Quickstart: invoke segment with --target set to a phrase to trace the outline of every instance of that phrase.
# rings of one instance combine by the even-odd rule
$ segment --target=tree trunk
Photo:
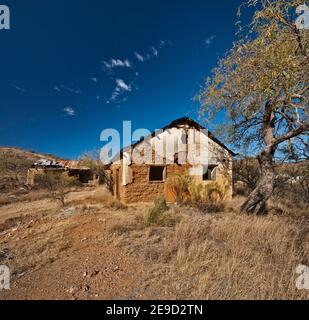
[[[275,118],[272,105],[272,101],[270,99],[265,105],[263,116],[263,121],[262,132],[264,141],[266,147],[258,157],[260,168],[260,177],[257,183],[256,187],[249,195],[247,199],[242,206],[241,210],[248,213],[257,214],[263,214],[267,212],[267,208],[266,207],[268,199],[272,196],[274,185],[274,180],[273,157],[275,153],[277,147],[274,143],[274,134]]]
[[[272,196],[274,185],[274,181],[273,156],[274,152],[273,150],[269,151],[265,149],[258,158],[260,167],[260,177],[257,183],[256,187],[249,195],[247,199],[243,204],[241,208],[242,211],[253,214],[265,214],[267,211],[267,203],[268,199]]]

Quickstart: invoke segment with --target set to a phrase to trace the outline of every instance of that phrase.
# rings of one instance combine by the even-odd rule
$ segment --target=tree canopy
[[[239,145],[254,143],[254,147],[261,150],[267,145],[278,151],[279,144],[289,144],[290,149],[296,141],[298,148],[300,140],[294,140],[295,136],[301,139],[304,148],[308,148],[309,79],[309,30],[297,28],[295,22],[297,17],[296,8],[304,2],[297,0],[250,0],[239,8],[238,15],[241,20],[241,12],[246,8],[253,7],[255,11],[251,24],[244,29],[239,22],[238,39],[224,58],[220,60],[211,77],[206,80],[205,86],[199,95],[201,106],[201,113],[211,120],[223,111],[225,118],[224,127],[227,135],[234,144]]]

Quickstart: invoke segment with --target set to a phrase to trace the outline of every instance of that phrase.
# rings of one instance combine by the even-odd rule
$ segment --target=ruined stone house
[[[143,138],[136,143],[121,150],[118,156],[114,158],[110,166],[113,182],[113,190],[116,197],[125,203],[144,202],[149,202],[154,200],[160,196],[164,196],[168,202],[175,202],[176,199],[166,180],[176,174],[189,175],[198,183],[204,185],[216,185],[224,199],[230,199],[232,196],[232,161],[235,154],[203,127],[192,119],[185,117],[176,120],[160,130],[157,130],[149,136]]]
[[[94,186],[99,186],[99,177],[89,168],[85,166],[81,165],[79,161],[55,160],[40,159],[32,165],[32,167],[28,169],[27,176],[26,185],[30,187],[35,186],[37,178],[47,173],[53,173],[58,174],[56,173],[66,172],[70,176],[74,176],[80,183],[89,185]]]

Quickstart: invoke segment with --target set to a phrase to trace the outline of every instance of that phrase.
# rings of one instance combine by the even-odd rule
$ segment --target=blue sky
[[[217,61],[232,44],[234,39],[237,8],[241,1],[223,0],[179,0],[175,1],[151,0],[138,1],[76,0],[4,0],[0,3],[8,5],[11,12],[11,30],[0,30],[1,57],[0,88],[0,146],[16,146],[69,158],[76,158],[83,152],[101,146],[100,133],[107,128],[121,129],[123,120],[131,120],[133,128],[145,128],[152,130],[162,127],[178,117],[188,116],[198,120],[198,103],[191,101]]]

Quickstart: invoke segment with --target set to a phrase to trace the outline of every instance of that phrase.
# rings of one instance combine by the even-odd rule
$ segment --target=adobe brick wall
[[[163,195],[164,191],[164,182],[149,182],[148,179],[149,166],[145,165],[132,165],[131,168],[133,171],[133,182],[123,187],[123,193],[122,198],[125,203],[144,202],[150,202],[156,199],[158,196]]]
[[[139,165],[133,164],[129,167],[133,170],[133,182],[126,185],[122,185],[122,176],[123,172],[122,163],[121,164],[113,167],[112,174],[114,181],[114,193],[116,196],[116,169],[119,168],[119,172],[120,182],[119,187],[120,195],[119,199],[123,202],[128,204],[140,202],[152,202],[160,196],[164,196],[165,182],[149,182],[149,165]],[[216,181],[222,188],[222,192],[224,189],[224,199],[231,199],[232,195],[232,177],[231,172],[219,164],[216,176]],[[166,178],[174,174],[188,175],[190,166],[189,164],[182,165],[172,164],[166,164]],[[196,177],[197,183],[208,184],[212,184],[214,181],[204,181],[200,178]]]
[[[149,182],[149,165],[134,165],[134,164],[130,167],[133,171],[133,182],[125,186],[123,186],[120,178],[120,200],[128,204],[138,202],[150,202],[154,201],[158,197],[164,195],[165,182]],[[171,164],[166,166],[166,173],[167,177],[170,175],[175,173],[188,174],[188,170],[189,166],[185,165],[179,166],[175,164]],[[114,180],[116,177],[116,172],[117,171],[113,170],[113,174]],[[122,166],[120,166],[120,175],[122,178]]]

